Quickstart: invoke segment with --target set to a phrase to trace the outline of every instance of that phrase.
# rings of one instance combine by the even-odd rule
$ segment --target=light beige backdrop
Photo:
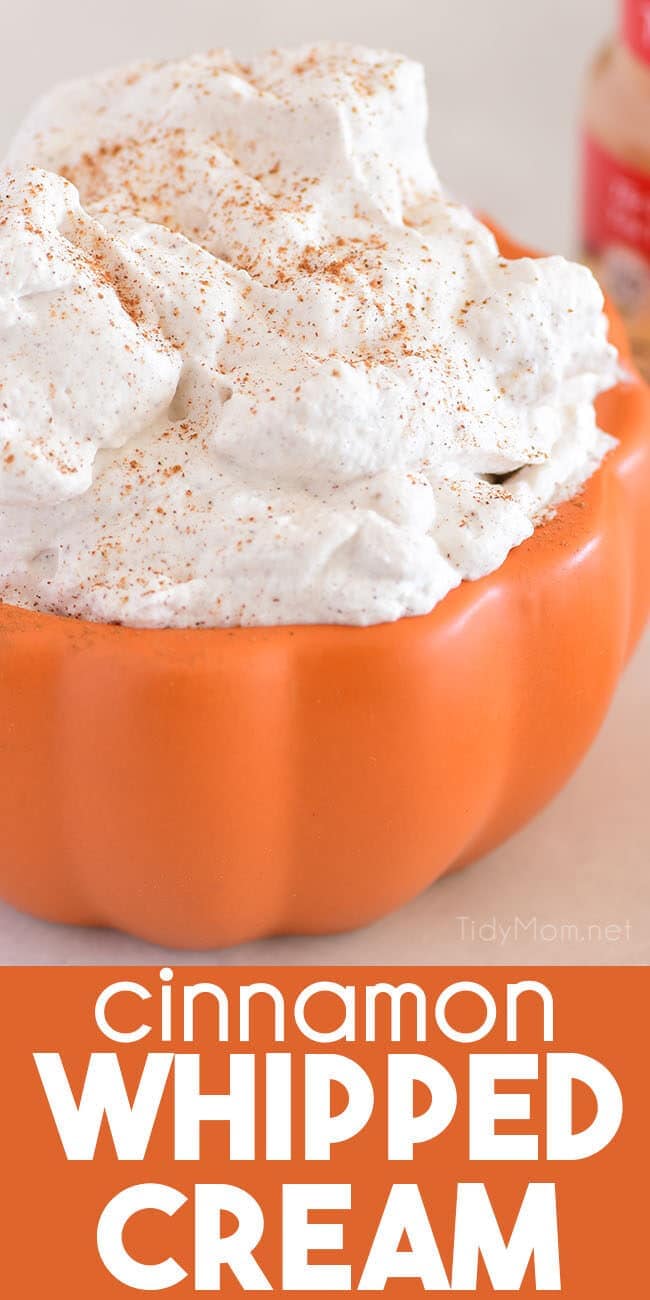
[[[0,98],[0,152],[29,103],[52,82],[139,57],[159,58],[222,44],[245,56],[254,48],[332,37],[401,49],[426,63],[431,103],[431,145],[438,170],[459,195],[491,212],[518,236],[546,248],[571,251],[574,238],[578,106],[582,79],[590,55],[614,23],[613,0],[323,0],[322,5],[303,0],[112,0],[99,4],[78,0],[25,0],[12,11],[11,32],[5,31]],[[487,860],[441,884],[395,916],[361,933],[331,939],[278,941],[212,956],[221,961],[332,962],[620,963],[650,960],[650,817],[647,774],[650,769],[650,644],[647,640],[622,685],[609,720],[595,748],[570,786],[537,821]],[[54,929],[19,916],[0,905],[0,961],[12,963],[188,960],[187,955],[163,953],[119,936]]]
[[[257,48],[325,39],[341,39],[401,50],[426,64],[431,105],[431,140],[434,159],[443,177],[464,197],[489,209],[521,236],[564,251],[572,237],[576,113],[581,80],[591,53],[614,24],[615,0],[320,0],[84,0],[24,0],[12,7],[11,28],[5,27],[0,85],[0,150],[34,98],[54,82],[134,59],[171,57],[207,47],[226,46],[242,56]]]

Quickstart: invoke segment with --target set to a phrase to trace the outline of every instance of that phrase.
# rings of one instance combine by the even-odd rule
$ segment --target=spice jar
[[[646,378],[650,378],[650,0],[621,0],[619,34],[597,57],[591,69],[586,91],[584,115],[582,227],[583,254],[626,319],[636,359]]]

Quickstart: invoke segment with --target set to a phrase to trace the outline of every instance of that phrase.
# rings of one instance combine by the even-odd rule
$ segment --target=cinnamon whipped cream
[[[423,69],[402,57],[339,44],[264,54],[244,66],[222,50],[172,63],[140,65],[61,87],[37,105],[9,151],[0,185],[0,598],[27,607],[140,626],[216,626],[314,622],[368,624],[429,612],[456,584],[494,571],[556,504],[575,493],[600,463],[613,441],[597,428],[593,399],[616,380],[616,352],[609,346],[601,292],[589,271],[559,258],[505,260],[487,228],[444,193],[428,156]]]

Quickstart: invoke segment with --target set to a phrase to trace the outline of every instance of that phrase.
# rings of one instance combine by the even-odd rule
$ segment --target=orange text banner
[[[172,1297],[242,1293],[423,1295],[557,1294],[579,1300],[641,1295],[646,1285],[648,1114],[647,1046],[649,971],[631,968],[473,969],[433,968],[211,968],[0,968],[2,1031],[2,1291],[10,1300],[109,1300],[153,1292]]]

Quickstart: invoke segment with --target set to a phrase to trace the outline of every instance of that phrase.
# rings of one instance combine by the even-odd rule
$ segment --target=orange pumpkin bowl
[[[589,746],[604,717],[619,675],[644,625],[650,604],[650,391],[634,375],[600,401],[601,424],[621,441],[580,495],[565,505],[490,576],[455,589],[430,615],[367,628],[326,626],[154,631],[95,624],[0,605],[0,894],[15,906],[50,920],[115,927],[161,943],[202,949],[278,932],[326,932],[358,926],[399,906],[447,871],[476,859],[522,825],[560,789]],[[619,324],[613,320],[614,339],[627,355]],[[521,253],[503,240],[505,253]]]

